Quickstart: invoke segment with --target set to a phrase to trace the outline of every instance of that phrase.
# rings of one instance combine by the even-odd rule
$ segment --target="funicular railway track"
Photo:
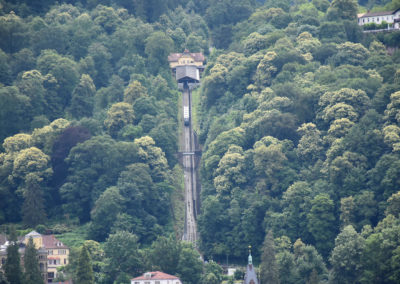
[[[192,127],[191,113],[191,92],[186,85],[182,93],[182,102],[183,108],[187,108],[189,111],[189,123],[184,123],[183,138],[183,164],[184,174],[185,196],[185,225],[184,229],[183,240],[189,241],[196,245],[197,239],[197,228],[196,224],[197,208],[197,188],[195,162],[195,150],[194,135]]]

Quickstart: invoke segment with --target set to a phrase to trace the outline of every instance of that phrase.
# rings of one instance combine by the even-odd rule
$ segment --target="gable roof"
[[[179,66],[177,67],[176,68],[176,79],[179,83],[180,82],[183,80],[193,80],[198,82],[200,81],[199,72],[196,66]]]
[[[135,280],[179,280],[179,278],[175,276],[164,273],[159,271],[154,271],[156,272],[147,272],[141,276],[132,279],[130,279],[134,281]],[[148,277],[149,276],[151,277]]]
[[[54,235],[42,235],[42,237],[43,247],[47,249],[50,248],[59,248],[63,249],[64,248],[69,248],[62,243],[62,242],[57,239],[56,239]]]
[[[390,11],[372,12],[369,12],[362,14],[358,16],[359,18],[368,17],[381,16],[392,15],[396,13],[399,9]]]
[[[168,61],[171,62],[175,62],[179,60],[183,55],[187,55],[191,56],[194,60],[194,61],[199,62],[203,62],[204,60],[205,59],[203,54],[201,53],[191,53],[187,50],[186,50],[182,53],[171,53],[168,57]]]

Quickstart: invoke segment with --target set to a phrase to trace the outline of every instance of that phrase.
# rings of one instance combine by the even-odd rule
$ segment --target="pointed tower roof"
[[[251,251],[251,246],[249,246],[249,250],[248,263],[244,280],[243,284],[259,284],[256,272],[253,266]]]

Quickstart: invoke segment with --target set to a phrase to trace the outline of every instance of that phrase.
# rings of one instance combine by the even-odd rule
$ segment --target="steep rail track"
[[[180,146],[183,154],[182,161],[184,172],[185,201],[185,222],[183,240],[191,242],[196,246],[196,243],[198,238],[196,221],[197,213],[197,195],[197,180],[195,162],[195,142],[192,124],[191,91],[187,88],[184,88],[182,95],[182,106],[189,109],[190,120],[188,125],[183,125],[183,145]]]

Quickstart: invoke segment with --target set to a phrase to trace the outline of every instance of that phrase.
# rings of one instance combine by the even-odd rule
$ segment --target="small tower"
[[[249,246],[249,250],[248,263],[247,267],[243,284],[259,284],[257,277],[256,272],[253,266],[252,258],[251,253],[251,246]]]

